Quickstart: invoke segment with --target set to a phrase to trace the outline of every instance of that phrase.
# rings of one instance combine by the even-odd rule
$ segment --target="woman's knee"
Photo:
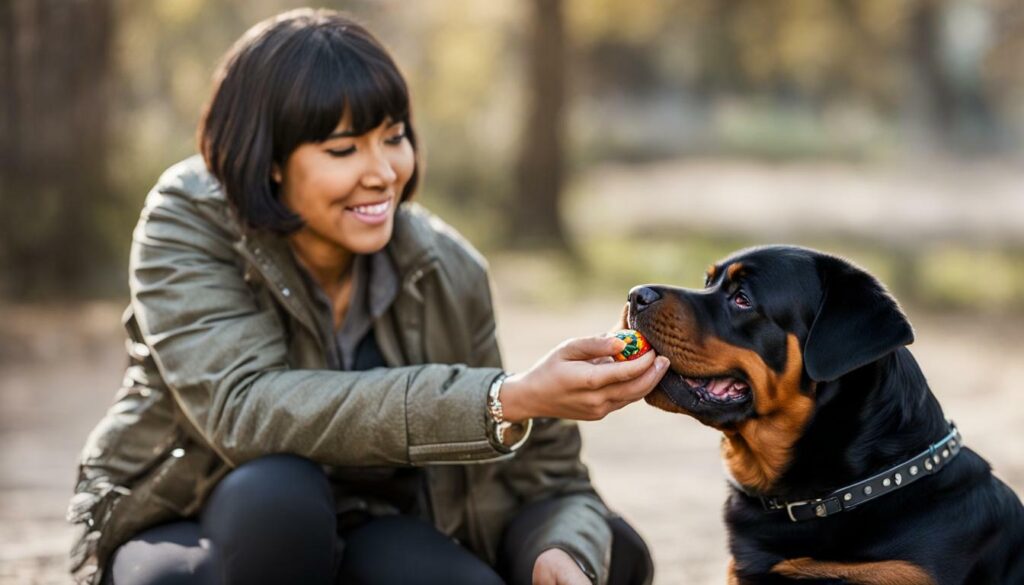
[[[217,486],[204,506],[201,518],[204,534],[221,539],[232,536],[244,536],[255,531],[278,531],[282,533],[293,532],[288,528],[294,526],[296,530],[319,536],[333,535],[336,521],[333,497],[330,484],[325,474],[317,464],[300,457],[289,455],[271,455],[247,462],[229,473]]]
[[[250,517],[256,516],[265,522],[279,518],[284,520],[296,514],[323,513],[333,516],[333,497],[329,482],[325,474],[317,464],[298,456],[281,454],[265,456],[245,463],[226,475],[215,488],[205,508],[219,515],[243,513]]]
[[[230,472],[218,485],[203,509],[201,519],[202,535],[211,541],[223,574],[227,576],[229,582],[248,583],[319,583],[331,581],[335,565],[337,544],[335,507],[329,481],[319,466],[305,459],[288,455],[274,455],[251,461]]]

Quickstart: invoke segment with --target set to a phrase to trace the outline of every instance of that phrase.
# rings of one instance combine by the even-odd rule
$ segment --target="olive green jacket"
[[[492,442],[485,405],[488,387],[501,370],[487,270],[483,258],[451,228],[416,205],[403,204],[397,212],[393,237],[387,247],[402,282],[392,307],[374,322],[374,334],[389,368],[352,372],[326,370],[326,341],[316,323],[313,298],[283,237],[241,228],[218,185],[197,156],[168,169],[148,196],[133,238],[130,266],[131,304],[124,317],[129,366],[114,404],[91,434],[83,450],[77,487],[67,517],[81,531],[72,551],[71,570],[81,582],[95,583],[115,547],[150,525],[195,515],[214,485],[232,468],[265,454],[297,454],[327,466],[424,466],[427,498],[434,525],[493,564],[505,524],[524,503],[559,495],[559,506],[544,525],[535,543],[535,553],[554,546],[570,552],[598,584],[607,578],[611,536],[604,505],[594,491],[579,456],[581,438],[574,422],[539,419],[527,443],[513,454]]]

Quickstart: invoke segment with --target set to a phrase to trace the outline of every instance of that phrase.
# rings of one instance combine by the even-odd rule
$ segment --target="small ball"
[[[615,361],[630,361],[638,358],[650,351],[651,347],[648,341],[637,331],[629,329],[625,329],[612,334],[616,337],[626,342],[626,345],[622,352],[614,356]]]

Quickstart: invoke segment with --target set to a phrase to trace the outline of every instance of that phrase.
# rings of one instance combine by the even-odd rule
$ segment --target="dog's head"
[[[639,286],[630,291],[627,323],[648,339],[657,353],[671,359],[671,370],[645,400],[660,409],[687,414],[726,433],[725,456],[735,478],[745,485],[758,490],[768,489],[788,463],[788,450],[798,438],[815,409],[819,384],[836,380],[912,342],[913,330],[896,302],[873,276],[842,259],[804,248],[773,246],[741,251],[709,268],[704,289],[696,290],[656,285]]]

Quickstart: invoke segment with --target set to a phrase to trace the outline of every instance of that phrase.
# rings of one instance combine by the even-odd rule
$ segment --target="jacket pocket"
[[[154,471],[149,478],[139,483],[139,488],[146,496],[167,509],[182,517],[190,516],[198,512],[208,492],[226,473],[229,469],[213,452],[204,446],[186,439],[168,453],[165,459]]]

